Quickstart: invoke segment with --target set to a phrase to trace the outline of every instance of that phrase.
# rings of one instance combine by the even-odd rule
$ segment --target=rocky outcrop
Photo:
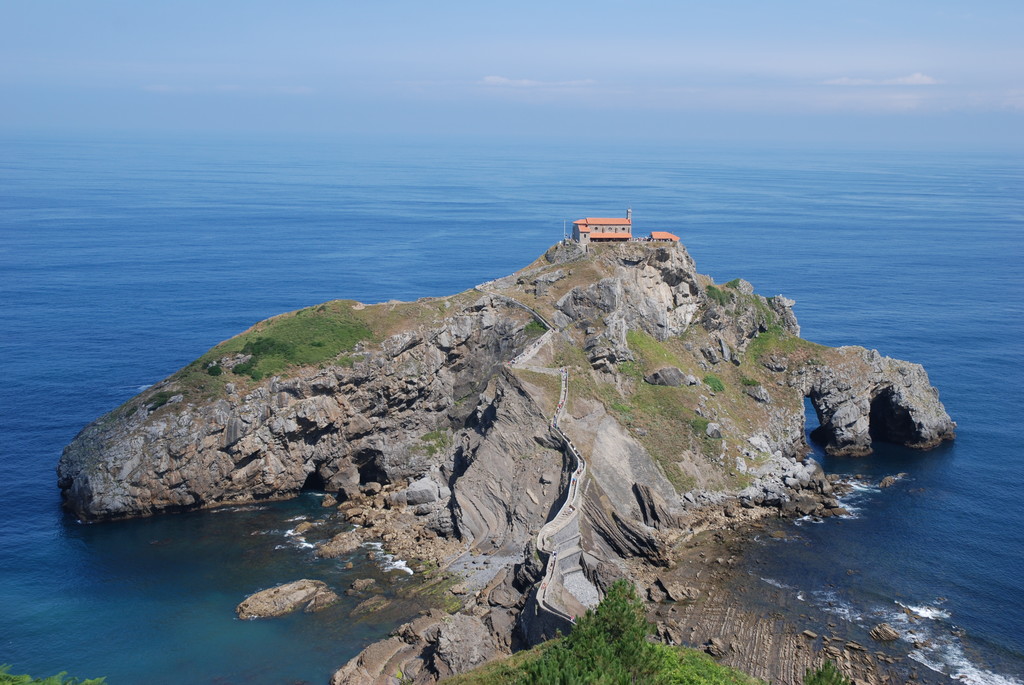
[[[535,535],[562,506],[575,467],[564,444],[570,439],[589,466],[578,484],[583,496],[558,564],[571,566],[579,585],[593,595],[638,567],[666,569],[679,539],[723,520],[772,515],[842,516],[833,483],[805,453],[803,400],[809,398],[821,422],[814,435],[831,454],[866,454],[877,439],[924,449],[951,438],[955,429],[922,367],[857,347],[825,348],[800,340],[791,299],[759,296],[745,280],[717,286],[698,273],[684,248],[642,244],[595,246],[587,256],[565,244],[549,250],[547,262],[486,285],[488,292],[451,302],[421,301],[422,310],[443,313],[430,327],[410,320],[332,366],[297,368],[260,382],[229,382],[217,397],[188,395],[173,377],[84,429],[65,451],[57,471],[66,506],[83,520],[119,518],[294,496],[306,486],[328,491],[341,518],[356,527],[319,542],[319,557],[344,557],[369,540],[379,540],[393,553],[450,561],[454,547],[499,561],[498,580],[487,586],[459,583],[464,614],[423,616],[357,656],[335,675],[334,683],[385,682],[399,669],[414,682],[428,682],[465,670],[509,649],[514,624],[527,636],[546,633],[528,628],[530,600],[546,570],[536,553]],[[693,587],[651,583],[652,596],[692,600]],[[558,366],[573,367],[568,400],[553,377],[545,374]],[[525,328],[532,317],[555,326],[539,339]],[[508,364],[527,348],[531,365],[518,370]]]
[[[308,613],[324,609],[339,601],[340,597],[321,581],[303,579],[257,592],[248,597],[236,607],[236,614],[242,619],[274,617],[302,609]]]
[[[475,396],[522,343],[523,316],[510,316],[505,307],[486,296],[432,330],[413,330],[390,337],[351,368],[343,366],[298,370],[290,377],[275,377],[243,392],[237,384],[228,384],[225,397],[204,402],[183,402],[104,418],[86,427],[64,451],[57,473],[67,506],[84,520],[127,517],[294,496],[310,480],[330,491],[341,491],[363,482],[418,478],[442,459],[430,459],[421,437],[433,431],[443,431],[466,414],[475,404]]]
[[[83,520],[126,517],[293,496],[310,482],[344,498],[362,484],[408,481],[402,504],[421,509],[437,533],[466,536],[508,527],[524,529],[518,522],[542,515],[535,503],[508,517],[509,488],[522,469],[509,468],[503,455],[556,449],[543,415],[501,366],[529,341],[522,329],[529,317],[498,297],[483,295],[430,329],[411,327],[365,349],[353,365],[300,370],[253,385],[227,383],[224,396],[202,401],[173,396],[160,406],[142,396],[134,405],[138,410],[115,412],[85,428],[66,449],[57,472],[66,505]],[[579,332],[592,366],[615,379],[619,363],[634,359],[626,333],[638,330],[662,342],[697,328],[692,348],[698,365],[742,362],[747,345],[773,326],[790,333],[799,330],[785,297],[761,298],[743,280],[712,292],[684,249],[632,244],[597,252],[582,263],[605,277],[566,289],[572,254],[562,249],[562,262],[519,279],[527,285],[545,284],[555,324]],[[838,348],[826,360],[796,359],[775,352],[761,356],[761,365],[813,402],[822,424],[815,434],[832,454],[865,454],[874,438],[925,448],[952,437],[954,427],[921,367],[858,348]],[[768,450],[748,450],[736,456],[748,464],[763,452],[786,458],[798,453],[802,438],[802,410],[796,405],[770,419],[780,430],[766,432]],[[650,375],[651,382],[689,385],[692,374],[666,365]],[[728,440],[731,430],[727,416],[709,416],[710,438]],[[769,408],[782,402],[758,384],[750,399]],[[425,445],[423,436],[445,434],[445,449]],[[479,425],[499,428],[493,442],[482,440]],[[632,474],[624,483],[627,491],[634,482],[654,486],[649,477]],[[147,393],[174,393],[173,378]],[[616,438],[597,449],[625,444]],[[452,487],[460,478],[467,487]]]
[[[925,371],[920,365],[881,356],[877,351],[853,347],[842,347],[834,351],[834,361],[827,365],[808,365],[797,370],[792,380],[812,402],[821,424],[812,437],[821,442],[829,454],[858,456],[870,453],[872,440],[882,440],[920,449],[930,448],[954,437],[956,425],[950,418],[939,400],[938,391],[931,384]]]
[[[891,641],[898,640],[900,636],[900,633],[888,623],[879,623],[870,630],[869,635],[871,638],[877,641]]]
[[[393,685],[396,673],[402,673],[403,682],[418,683],[429,683],[468,671],[501,655],[489,626],[480,617],[462,614],[451,616],[435,610],[396,629],[388,639],[373,644],[336,671],[331,680],[331,685]]]

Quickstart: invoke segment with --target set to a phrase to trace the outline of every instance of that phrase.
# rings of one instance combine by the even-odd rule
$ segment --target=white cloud
[[[911,75],[889,79],[875,79],[843,77],[827,80],[822,82],[823,85],[856,86],[899,85],[933,85],[942,83],[938,80],[920,72],[916,72]]]
[[[883,85],[933,85],[941,83],[936,79],[920,72],[916,72],[908,76],[882,81]]]
[[[523,88],[550,88],[583,87],[595,85],[596,81],[590,79],[569,81],[553,82],[540,81],[528,79],[512,79],[500,76],[491,75],[483,78],[478,84],[490,87]]]
[[[148,92],[170,94],[230,93],[265,95],[307,95],[313,93],[313,89],[305,86],[280,86],[254,87],[231,84],[198,87],[161,84],[142,85],[142,90]]]

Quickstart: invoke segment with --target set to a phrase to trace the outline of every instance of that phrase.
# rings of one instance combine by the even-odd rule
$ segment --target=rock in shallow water
[[[242,619],[273,617],[292,612],[302,608],[307,612],[319,611],[339,601],[340,597],[321,581],[303,579],[257,592],[244,600],[236,608],[236,614]]]
[[[900,633],[887,623],[881,623],[872,628],[869,634],[871,638],[877,641],[891,641],[899,639]]]

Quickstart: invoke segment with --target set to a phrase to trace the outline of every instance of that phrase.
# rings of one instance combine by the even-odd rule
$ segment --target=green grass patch
[[[642,366],[643,373],[648,373],[667,366],[684,367],[679,358],[669,347],[666,343],[660,342],[653,337],[641,331],[629,330],[626,337],[630,349]]]
[[[755,379],[742,375],[740,379],[741,384],[748,387],[756,387],[761,385],[761,382]]]
[[[611,402],[611,408],[616,411],[622,413],[628,414],[632,411],[632,407],[630,405],[620,402]]]
[[[247,362],[234,367],[233,372],[238,375],[246,375],[256,380],[278,373],[290,366],[312,366],[352,350],[358,342],[371,338],[373,333],[365,324],[351,316],[347,317],[320,307],[313,309],[303,309],[291,316],[287,315],[269,320],[256,331],[245,335],[239,353],[252,356]]]
[[[725,388],[724,384],[718,376],[714,374],[706,374],[703,379],[704,383],[712,390],[715,392],[723,392]]]
[[[694,416],[689,422],[689,424],[694,431],[701,436],[705,436],[710,422],[706,418],[699,416]]]
[[[439,429],[428,433],[420,437],[422,448],[427,455],[432,457],[447,450],[452,445],[452,438],[447,430]]]
[[[787,332],[778,325],[772,325],[749,342],[746,351],[746,356],[753,361],[759,362],[762,357],[769,354],[774,354],[788,357],[799,353],[813,363],[813,359],[819,354],[824,352],[829,348],[802,339]]]
[[[725,291],[713,285],[707,285],[706,292],[709,298],[721,306],[727,306],[732,300],[732,294]]]
[[[726,288],[727,287],[733,289],[738,289],[741,280],[740,278],[736,278],[731,280],[724,284]]]
[[[644,376],[644,370],[640,364],[634,361],[626,361],[618,364],[618,368],[621,373],[637,380],[643,380]]]
[[[257,324],[247,331],[216,346],[201,357],[172,376],[172,380],[179,382],[183,391],[208,396],[222,395],[224,384],[242,376],[256,381],[294,366],[316,366],[328,362],[351,366],[355,358],[344,353],[351,351],[359,342],[375,338],[370,324],[364,318],[373,320],[373,316],[353,309],[351,301],[334,301],[272,318]],[[252,355],[246,362],[234,366],[230,373],[220,365],[220,359],[240,355]]]

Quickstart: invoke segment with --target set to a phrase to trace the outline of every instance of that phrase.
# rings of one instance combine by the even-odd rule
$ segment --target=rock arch
[[[877,351],[851,347],[838,348],[839,360],[827,365],[805,366],[797,372],[804,378],[803,392],[814,408],[820,424],[812,433],[811,438],[820,443],[828,454],[840,456],[862,456],[872,453],[872,440],[880,440],[919,449],[929,448],[954,437],[956,424],[950,419],[921,365],[880,356]]]

